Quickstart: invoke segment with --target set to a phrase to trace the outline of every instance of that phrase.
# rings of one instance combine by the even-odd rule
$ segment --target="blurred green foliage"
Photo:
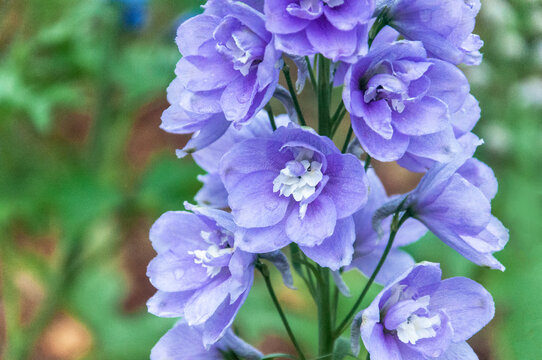
[[[92,345],[84,359],[147,359],[152,345],[174,322],[147,314],[141,301],[136,311],[124,311],[122,305],[129,293],[127,271],[121,255],[139,218],[150,223],[164,211],[182,209],[183,200],[191,200],[199,185],[195,176],[202,171],[189,160],[178,161],[173,155],[174,145],[152,136],[134,140],[137,134],[159,126],[159,112],[145,112],[146,108],[163,110],[165,93],[179,55],[173,40],[178,16],[195,14],[203,0],[179,1],[157,0],[150,2],[147,25],[139,31],[128,31],[121,26],[119,8],[104,0],[1,1],[0,8],[0,258],[2,269],[2,294],[6,335],[2,351],[4,359],[18,359],[31,355],[38,338],[59,311],[65,311],[85,325],[91,333]],[[498,256],[509,270],[503,273],[477,268],[430,235],[408,248],[417,260],[440,261],[446,276],[468,275],[483,283],[494,294],[498,310],[494,322],[473,340],[485,359],[537,359],[540,352],[537,339],[542,331],[542,309],[537,306],[542,289],[542,221],[542,156],[542,3],[528,0],[484,0],[477,31],[486,42],[484,65],[465,70],[471,81],[473,93],[480,100],[483,116],[475,131],[487,141],[476,155],[493,167],[500,182],[500,192],[493,204],[495,214],[511,229],[511,244]],[[236,323],[240,334],[253,343],[284,331],[262,282],[258,280]],[[296,281],[299,291],[282,288],[278,274],[273,275],[292,324],[307,349],[316,349],[315,311],[300,281]],[[24,311],[23,293],[15,278],[21,273],[30,273],[43,289],[45,297],[30,323],[20,321]],[[348,273],[346,279],[355,296],[366,280],[358,273]],[[149,151],[150,162],[131,158],[130,145],[138,152]],[[353,299],[342,301],[339,312],[344,315]],[[54,250],[35,251],[44,247]]]

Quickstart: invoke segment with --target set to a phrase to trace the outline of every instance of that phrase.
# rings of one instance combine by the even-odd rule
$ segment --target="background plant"
[[[195,166],[175,160],[170,152],[179,140],[156,135],[157,144],[146,151],[143,145],[152,142],[148,138],[134,144],[134,134],[147,133],[158,126],[158,115],[164,107],[163,89],[171,79],[177,52],[172,40],[176,16],[189,9],[188,3],[150,2],[148,24],[136,34],[118,30],[118,46],[107,45],[109,35],[115,32],[103,14],[115,11],[105,2],[30,2],[4,1],[0,6],[0,108],[1,122],[0,221],[2,229],[2,296],[7,335],[3,350],[15,354],[30,351],[25,338],[31,323],[22,327],[20,314],[29,311],[23,322],[47,309],[29,304],[30,295],[25,284],[37,282],[44,293],[61,299],[48,314],[67,314],[85,326],[93,340],[86,358],[147,358],[151,346],[172,323],[144,314],[141,299],[133,312],[125,312],[119,305],[127,295],[118,290],[126,283],[127,258],[137,258],[135,249],[146,237],[145,227],[162,212],[179,208],[183,200],[190,199],[199,186],[194,175],[200,172]],[[486,1],[479,18],[477,31],[486,41],[484,66],[467,70],[474,93],[482,104],[483,112],[477,131],[484,138],[491,139],[478,156],[494,168],[500,181],[500,192],[493,205],[494,211],[510,228],[514,240],[500,258],[509,268],[503,276],[479,269],[443,248],[439,241],[424,241],[409,248],[416,258],[441,262],[444,269],[454,269],[454,275],[465,275],[480,281],[491,291],[501,308],[493,324],[476,338],[478,353],[489,358],[533,358],[537,353],[536,339],[542,316],[534,306],[541,289],[539,257],[542,251],[536,239],[540,231],[537,219],[542,211],[539,187],[540,116],[539,99],[540,66],[537,62],[540,34],[540,4],[529,1]],[[274,311],[264,312],[260,308],[271,308],[263,281],[258,280],[239,318],[240,333],[254,344],[270,331],[283,332]],[[93,164],[86,128],[97,119],[98,88],[112,87],[110,122],[103,138],[102,160]],[[277,295],[286,300],[286,310],[302,343],[314,347],[315,334],[310,304],[305,304],[302,296],[284,289]],[[70,272],[70,285],[66,296],[53,295],[72,244],[83,247],[83,261]],[[145,264],[153,253],[145,253],[137,263],[139,277],[134,286],[142,286]],[[107,62],[109,67],[108,86],[100,85]],[[47,356],[43,343],[33,357]],[[347,283],[359,283],[359,278],[353,274],[347,276]],[[347,300],[339,309],[343,314],[350,306]],[[52,331],[46,320],[38,329]],[[257,310],[262,321],[250,321]],[[506,34],[505,41],[497,40],[498,34]],[[112,49],[117,52],[114,56],[103,54]],[[147,123],[144,131],[135,129]]]

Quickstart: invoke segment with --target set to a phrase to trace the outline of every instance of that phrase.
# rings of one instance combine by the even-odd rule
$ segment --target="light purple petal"
[[[437,230],[439,233],[441,228],[467,235],[476,235],[486,227],[490,220],[490,212],[491,210],[489,202],[482,192],[459,175],[454,174],[443,192],[433,199],[427,198],[421,201],[415,206],[419,207],[417,213],[418,218],[433,231]]]
[[[257,91],[257,71],[253,70],[246,76],[241,76],[229,83],[229,84],[224,90],[220,99],[220,104],[226,118],[231,121],[241,121],[247,114],[252,104]]]
[[[363,111],[363,119],[368,127],[373,131],[383,138],[387,140],[391,139],[393,135],[392,118],[392,111],[388,104],[385,100],[381,100],[377,101],[373,101],[367,104],[361,104]]]
[[[364,336],[363,323],[362,325],[362,338],[365,346],[369,352],[372,360],[403,360],[395,339],[393,335],[385,333],[382,324],[375,324],[371,332]]]
[[[442,100],[448,105],[450,113],[452,114],[460,110],[469,94],[470,88],[468,81],[464,74],[455,66],[446,62],[434,59],[433,64],[425,74],[427,76],[431,79],[431,86],[428,92],[428,96],[433,96]]]
[[[194,198],[197,203],[202,206],[207,206],[215,208],[224,208],[228,207],[228,194],[220,177],[218,174],[208,174],[204,175],[198,175],[198,180],[203,183],[203,187],[198,191]]]
[[[198,55],[199,48],[207,41],[212,38],[214,30],[221,20],[216,17],[203,14],[189,19],[179,26],[177,33],[176,42],[179,48],[180,53],[185,56]]]
[[[350,264],[354,250],[353,245],[355,238],[355,229],[352,217],[346,217],[346,218],[338,220],[333,235],[327,238],[319,245],[312,247],[304,246],[300,246],[300,249],[310,258],[321,266],[328,267],[332,270],[337,270],[342,267]]]
[[[317,51],[308,40],[307,35],[305,31],[301,31],[290,34],[283,34],[285,35],[277,34],[275,36],[275,47],[279,50],[289,54],[302,56],[315,54]]]
[[[174,250],[179,253],[200,249],[201,245],[204,244],[201,234],[201,230],[207,230],[208,226],[197,215],[183,211],[171,211],[163,214],[152,226],[150,232],[150,239],[154,248],[159,254]]]
[[[454,128],[455,136],[458,138],[472,130],[480,118],[481,110],[477,100],[473,96],[469,94],[460,110],[452,114],[451,118],[452,124]]]
[[[193,295],[194,291],[176,292],[166,292],[158,290],[147,302],[148,312],[160,317],[164,317],[168,318],[173,317],[181,317],[184,313],[184,308],[186,304]]]
[[[235,221],[239,226],[249,228],[265,227],[275,225],[284,218],[290,199],[273,192],[273,181],[277,176],[276,172],[264,170],[248,174],[234,186],[230,189],[228,199]]]
[[[280,223],[274,226],[262,228],[240,229],[235,235],[235,244],[242,250],[253,253],[264,253],[278,250],[289,244],[291,241],[286,234],[286,220],[289,215],[286,215],[284,220]],[[287,214],[292,210],[288,210]]]
[[[216,59],[208,59],[196,56],[184,57],[177,63],[176,72],[177,77],[183,86],[193,92],[202,91],[207,91],[225,88],[239,73],[233,67],[224,60],[220,61]]]
[[[289,152],[281,152],[282,143],[279,141],[264,139],[248,139],[236,145],[227,152],[220,161],[220,174],[227,190],[231,191],[234,186],[243,178],[250,173],[263,170],[276,171],[277,176],[287,162],[294,158]]]
[[[334,232],[337,221],[337,215],[334,203],[329,197],[321,194],[318,198],[309,204],[306,211],[305,215],[302,219],[299,212],[295,210],[287,217],[286,228],[286,232],[291,241],[295,242],[302,246],[313,246],[320,245],[324,239],[330,237]]]
[[[154,287],[160,290],[170,292],[176,292],[196,289],[204,285],[209,281],[206,269],[202,266],[194,262],[194,257],[187,253],[178,255],[170,251],[157,255],[149,264],[147,270],[147,275]],[[202,239],[201,244],[199,249],[204,249],[208,246]]]
[[[296,3],[296,0],[267,0],[264,5],[266,20],[266,27],[268,31],[277,34],[291,34],[304,29],[310,22],[310,21],[292,16],[288,13],[286,9],[289,4]]]
[[[228,292],[229,282],[226,277],[219,274],[214,278],[212,282],[208,285],[197,290],[186,304],[184,310],[184,318],[190,326],[204,324],[210,317],[214,315],[217,310],[223,302],[229,303],[229,296]]]
[[[402,157],[408,147],[409,141],[409,137],[396,131],[393,135],[391,139],[387,140],[371,130],[362,119],[352,116],[352,127],[363,148],[374,158],[381,161],[394,161]]]
[[[374,10],[374,2],[365,0],[345,0],[343,4],[335,7],[325,6],[324,8],[324,12],[327,19],[333,26],[340,30],[345,31],[353,29],[357,24],[368,22]]]
[[[351,154],[332,154],[327,156],[328,164],[326,174],[330,177],[322,193],[332,198],[335,204],[338,220],[349,216],[366,204],[368,196],[368,182],[361,161]]]
[[[162,360],[166,359],[173,360],[223,360],[223,356],[216,347],[206,350],[202,342],[202,336],[201,329],[189,326],[181,320],[170,330],[163,336],[153,348],[150,356],[151,360]]]
[[[376,283],[385,285],[396,279],[398,276],[402,274],[414,265],[415,261],[410,255],[403,251],[394,248],[389,254],[383,266],[375,279]],[[353,260],[352,265],[360,270],[366,277],[370,277],[374,271],[383,254],[383,251],[375,250],[375,251],[365,256],[359,257]],[[386,242],[388,240],[381,240]]]
[[[448,106],[442,101],[434,97],[426,96],[419,102],[407,104],[405,108],[401,113],[397,112],[393,113],[393,126],[402,133],[408,135],[418,136],[435,133],[442,131],[449,127],[450,117],[448,110]]]
[[[435,360],[478,360],[478,357],[469,345],[465,342],[460,342],[458,343],[453,343],[448,347],[447,351]]]
[[[475,158],[471,158],[466,161],[462,167],[458,169],[457,173],[459,174],[468,181],[482,191],[487,198],[489,200],[493,199],[497,193],[498,188],[498,184],[493,171],[490,167]]]
[[[306,31],[309,42],[317,51],[333,61],[337,61],[342,57],[348,57],[355,53],[357,46],[357,33],[355,30],[343,31],[339,30],[330,24],[325,18],[322,17],[317,20],[311,22],[307,27]]]
[[[431,295],[429,309],[442,310],[448,315],[453,329],[453,342],[460,342],[468,339],[484,327],[493,318],[495,310],[495,306],[492,298],[488,291],[482,286],[474,281],[463,277],[457,277],[448,279],[442,281],[436,292]]]
[[[212,316],[206,321],[203,327],[203,335],[202,339],[204,346],[209,347],[218,341],[226,332],[231,326],[240,308],[244,303],[248,294],[248,290],[240,298],[233,303],[231,303],[227,300],[222,303],[216,310]],[[248,289],[252,286],[251,282]]]
[[[220,138],[227,130],[230,126],[231,122],[227,121],[222,114],[215,114],[203,124],[203,127],[193,135],[193,136],[187,143],[183,149],[179,149],[176,153],[177,157],[181,158],[204,148],[208,146]]]
[[[433,160],[433,165],[435,161],[443,163],[449,162],[454,159],[455,156],[461,152],[461,147],[454,136],[453,130],[449,124],[445,129],[439,132],[431,134],[410,137],[410,141],[407,151],[408,155],[425,159]]]

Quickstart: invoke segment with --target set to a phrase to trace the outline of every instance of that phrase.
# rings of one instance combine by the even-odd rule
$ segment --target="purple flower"
[[[492,297],[481,285],[470,279],[459,277],[442,280],[439,264],[424,262],[415,266],[382,290],[369,307],[361,312],[353,324],[353,343],[356,348],[359,337],[358,325],[361,320],[361,338],[370,355],[372,360],[425,360],[429,359],[448,360],[473,360],[478,359],[466,341],[483,327],[493,318],[495,309]]]
[[[483,42],[478,35],[471,34],[475,26],[475,18],[481,8],[480,0],[455,0],[443,1],[421,0],[399,0],[390,2],[383,2],[383,6],[388,6],[387,12],[385,16],[389,24],[396,29],[407,39],[421,41],[430,55],[455,64],[479,65],[483,59],[479,50],[482,46]]]
[[[389,200],[384,187],[373,169],[368,169],[367,175],[369,182],[369,195],[367,204],[353,215],[356,232],[356,240],[354,244],[354,254],[349,269],[358,268],[365,276],[370,277],[382,256],[390,235],[391,217],[386,218],[381,225],[383,231],[379,234],[372,228],[372,219],[376,211]],[[427,228],[415,220],[409,218],[400,228],[393,243],[393,247],[374,281],[381,284],[386,284],[409,269],[415,262],[409,254],[399,249],[399,247],[408,245],[418,240],[427,233]]]
[[[252,285],[256,256],[237,249],[234,242],[235,225],[230,214],[214,209],[186,206],[195,213],[183,212],[168,212],[161,216],[151,228],[150,237],[157,255],[149,264],[147,274],[151,282],[159,291],[147,302],[149,312],[162,317],[182,317],[188,325],[201,327],[203,345],[207,347],[217,341],[231,324],[237,312],[245,300]]]
[[[367,197],[367,182],[361,162],[351,154],[342,154],[329,138],[320,136],[310,131],[290,126],[280,128],[267,138],[249,139],[236,145],[222,158],[220,174],[229,195],[228,200],[235,221],[243,230],[236,239],[236,244],[243,250],[255,253],[267,252],[279,249],[292,242],[297,243],[306,254],[321,265],[336,269],[350,263],[353,250],[352,246],[355,236],[352,214],[365,204]]]
[[[497,218],[492,215],[490,202],[497,193],[497,182],[492,170],[488,166],[473,158],[466,159],[462,157],[447,164],[438,164],[432,167],[424,176],[416,189],[408,194],[401,210],[407,210],[445,243],[476,264],[490,267],[495,269],[504,270],[504,266],[494,258],[493,253],[502,250],[508,241],[509,236],[508,231]],[[392,213],[403,200],[403,196],[384,206],[377,218]]]
[[[272,35],[265,28],[265,21],[263,13],[241,1],[223,0],[209,0],[205,6],[205,12],[188,20],[179,27],[176,41],[183,57],[177,64],[176,73],[177,77],[168,88],[168,100],[171,105],[163,114],[161,127],[166,131],[179,134],[196,133],[179,154],[181,156],[201,149],[218,139],[226,130],[232,121],[238,127],[250,121],[270,99],[278,83],[280,53],[275,50],[272,41]]]
[[[359,56],[367,53],[368,25],[374,10],[374,0],[265,0],[266,28],[275,35],[275,44],[278,49],[293,55],[303,56],[312,55],[319,53],[335,61],[343,61],[352,62]]]
[[[248,360],[255,360],[260,359],[264,356],[258,350],[247,344],[237,337],[230,328],[226,332],[224,336],[215,344],[206,349],[203,345],[202,341],[203,335],[201,328],[187,325],[185,321],[181,320],[170,330],[165,334],[153,348],[151,352],[151,360],[223,360],[227,358],[223,354],[231,352]]]
[[[254,138],[267,137],[273,133],[268,113],[262,110],[254,118],[251,122],[239,129],[235,127],[230,127],[219,139],[209,146],[195,153],[193,157],[196,163],[203,169],[208,172],[208,174],[197,177],[204,185],[201,190],[197,193],[195,199],[199,205],[220,208],[228,208],[227,198],[228,194],[223,184],[219,174],[219,164],[221,157],[236,144],[244,140]],[[276,126],[286,126],[291,123],[287,115],[282,114],[275,117]]]
[[[425,171],[427,163],[444,162],[450,161],[455,153],[461,152],[461,147],[456,138],[454,131],[457,126],[459,135],[474,126],[477,106],[476,100],[469,94],[469,84],[462,72],[453,65],[440,60],[427,58],[425,50],[420,42],[406,41],[388,42],[396,33],[390,28],[385,28],[375,40],[369,54],[351,66],[346,75],[343,96],[344,103],[351,115],[352,127],[362,146],[373,157],[382,161],[398,161],[401,165],[413,171]],[[469,110],[474,114],[463,120],[459,117]]]

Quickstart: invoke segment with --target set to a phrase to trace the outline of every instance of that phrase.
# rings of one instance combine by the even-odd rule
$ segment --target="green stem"
[[[313,68],[311,64],[310,60],[308,56],[305,56],[305,60],[307,63],[308,70],[310,79],[312,84],[312,86],[315,92],[317,92],[317,89],[318,85],[315,77]]]
[[[316,287],[313,276],[311,270],[307,266],[303,267],[301,266],[304,261],[302,258],[303,254],[295,243],[291,243],[289,247],[290,247],[290,251],[292,263],[292,265],[297,274],[302,278],[310,292],[314,300],[316,292]]]
[[[267,111],[270,121],[272,128],[273,132],[274,131],[277,129],[277,125],[276,124],[275,119],[272,108],[271,107],[268,103],[265,107],[266,112]]]
[[[372,157],[368,154],[367,154],[365,162],[365,166],[364,167],[365,171],[367,171],[371,163]]]
[[[293,356],[288,354],[279,353],[275,353],[277,354],[269,354],[264,356],[261,360],[269,360],[273,359],[284,358],[289,359],[296,360],[298,359]]]
[[[399,220],[399,210],[395,214],[392,222],[390,236],[384,252],[370,278],[356,302],[348,314],[340,324],[334,333],[335,337],[339,337],[346,329],[348,325],[352,320],[354,316],[358,311],[358,309],[369,290],[375,279],[382,267],[388,255],[392,248],[393,243],[397,233],[400,227],[410,216],[409,212],[404,213],[404,214]]]
[[[291,77],[290,73],[290,69],[288,65],[283,66],[283,74],[284,74],[288,89],[292,97],[292,98],[297,115],[301,125],[303,126],[307,126],[307,125],[302,112],[293,83]]]
[[[338,129],[342,121],[347,113],[347,111],[342,101],[337,110],[338,113],[335,113],[331,120],[332,128],[331,133],[331,137],[333,137]]]
[[[105,12],[103,17],[104,21],[104,27],[103,31],[104,37],[102,53],[101,69],[96,90],[98,97],[96,101],[94,124],[90,135],[88,160],[91,168],[95,169],[101,165],[104,159],[106,151],[106,137],[110,128],[113,115],[113,110],[112,101],[114,88],[111,74],[115,57],[115,53],[118,47],[118,43],[120,28],[120,18],[119,9],[115,6],[111,6],[109,11]]]
[[[332,117],[332,122],[333,124],[340,120],[339,119],[339,118],[341,114],[345,110],[345,106],[343,101],[341,101],[339,105],[337,107]]]
[[[63,256],[62,264],[59,269],[57,275],[52,281],[47,291],[48,296],[41,307],[39,312],[26,331],[24,337],[24,346],[21,350],[16,359],[26,359],[31,356],[36,343],[44,330],[54,317],[62,302],[65,294],[70,285],[78,266],[80,266],[79,262],[81,250],[81,238],[77,237],[67,241],[69,245]]]
[[[351,126],[349,129],[342,148],[341,152],[344,153],[347,151],[348,147],[349,144],[353,134],[353,130]]]
[[[332,326],[334,327],[336,324],[336,319],[339,301],[339,294],[340,294],[338,289],[335,285],[334,289],[332,301]]]
[[[277,310],[289,337],[297,351],[300,359],[305,360],[306,359],[299,345],[291,328],[284,312],[276,295],[272,285],[268,268],[265,264],[257,263],[256,266],[261,273],[265,281],[268,291],[273,302]]]
[[[327,136],[331,135],[331,129],[329,109],[330,97],[329,81],[330,65],[329,60],[325,58],[321,55],[318,55],[319,59],[318,64],[319,68],[318,75],[318,117],[319,121],[318,128],[318,132],[320,135]]]
[[[318,312],[319,343],[318,356],[325,356],[333,353],[334,343],[335,339],[333,335],[331,307],[330,284],[329,278],[330,278],[329,268],[320,268],[321,277],[323,281],[318,288],[317,302]]]

